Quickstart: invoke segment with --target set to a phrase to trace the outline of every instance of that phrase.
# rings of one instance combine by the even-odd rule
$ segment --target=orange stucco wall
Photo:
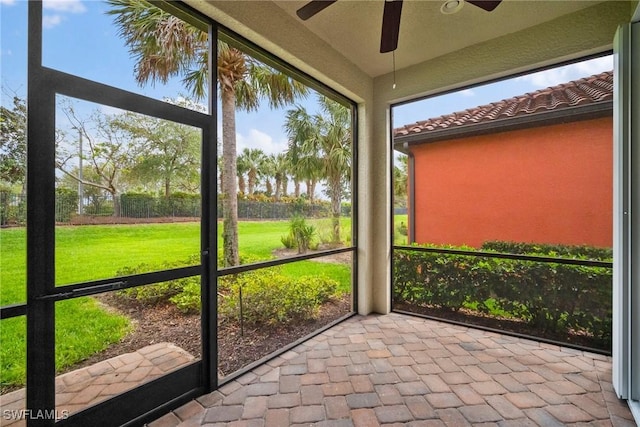
[[[479,246],[486,240],[578,244],[611,247],[612,241],[612,117],[451,140],[413,146],[415,177],[415,242],[428,243]]]

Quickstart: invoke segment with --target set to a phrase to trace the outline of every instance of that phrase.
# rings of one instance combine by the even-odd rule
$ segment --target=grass
[[[56,328],[55,336],[56,346],[55,362],[58,371],[108,347],[111,343],[119,341],[131,328],[127,317],[110,313],[99,307],[97,301],[92,298],[86,297],[57,303],[55,320]],[[26,346],[25,342],[26,330],[26,318],[21,317],[2,320],[0,331],[0,382],[1,386],[8,386],[23,385],[26,377]]]
[[[171,223],[158,224],[87,226],[65,226],[56,228],[56,286],[113,277],[116,271],[141,264],[160,265],[165,262],[183,261],[200,251],[200,223]],[[132,328],[127,318],[107,312],[92,298],[81,298],[56,303],[56,366],[58,370],[74,364],[120,340]],[[24,303],[26,299],[26,236],[24,228],[0,229],[0,305]],[[24,383],[26,352],[25,338],[26,332],[25,319],[22,317],[0,321],[0,385],[20,385]],[[254,260],[266,260],[273,257],[272,250],[283,247],[279,238],[288,233],[288,221],[244,221],[239,224],[240,253]],[[282,273],[295,277],[307,275],[324,275],[338,280],[342,292],[351,292],[351,266],[311,261],[303,261],[285,265]],[[309,220],[316,228],[320,237],[326,238],[330,231],[330,220]],[[342,236],[347,236],[352,222],[348,219],[341,219]],[[219,248],[223,244],[219,235]]]

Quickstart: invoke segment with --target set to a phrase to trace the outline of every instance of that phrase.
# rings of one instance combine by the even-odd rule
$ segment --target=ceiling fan
[[[383,16],[381,39],[380,53],[385,53],[393,51],[397,48],[403,0],[385,0]],[[312,0],[296,11],[299,18],[303,20],[307,20],[323,10],[338,0]],[[492,11],[500,4],[502,0],[491,1],[489,0],[464,0],[467,2],[488,12]]]

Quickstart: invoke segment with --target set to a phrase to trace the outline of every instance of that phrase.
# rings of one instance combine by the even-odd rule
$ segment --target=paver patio
[[[164,342],[147,346],[135,352],[123,354],[87,367],[76,370],[56,377],[56,410],[60,417],[67,413],[72,414],[165,374],[193,361],[194,357],[182,349],[172,344]],[[22,427],[26,425],[26,421],[12,414],[19,414],[25,407],[25,388],[0,396],[0,407],[2,411],[0,418],[0,426]]]
[[[611,384],[611,359],[605,356],[399,314],[353,317],[214,391],[198,398],[150,423],[149,427],[198,426],[254,426],[258,427],[293,426],[514,426],[636,426],[626,403],[617,399]]]
[[[636,426],[628,407],[616,397],[611,384],[611,359],[605,356],[399,314],[355,316],[212,392],[188,403],[150,423],[149,427],[228,426],[446,426]],[[56,377],[57,410],[73,413],[191,362],[194,357],[170,343],[160,343]],[[2,411],[24,409],[24,389],[0,397]],[[17,427],[25,425],[24,421],[14,421],[1,417],[0,425]]]

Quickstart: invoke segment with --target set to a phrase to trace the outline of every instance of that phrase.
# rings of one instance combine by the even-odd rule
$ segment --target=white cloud
[[[613,70],[613,60],[612,56],[601,57],[548,70],[519,77],[517,80],[529,82],[538,87],[543,88],[556,85],[606,71]]]
[[[575,64],[577,69],[589,75],[611,70],[613,69],[613,56],[606,56]]]
[[[245,148],[256,148],[261,150],[266,154],[270,154],[282,152],[286,150],[287,146],[286,138],[282,137],[280,141],[276,141],[269,135],[257,129],[250,129],[249,134],[245,136],[239,133],[236,134],[237,142],[237,149],[239,153]]]
[[[84,4],[79,0],[43,0],[43,9],[54,10],[60,12],[79,13],[83,13],[87,10]]]
[[[474,91],[471,89],[466,89],[459,92],[462,96],[468,97],[472,97],[476,95]]]
[[[42,24],[44,29],[49,29],[53,28],[58,25],[62,22],[63,18],[61,15],[44,15],[42,19]]]
[[[5,5],[11,5],[15,4],[15,0],[0,0],[0,4]]]

